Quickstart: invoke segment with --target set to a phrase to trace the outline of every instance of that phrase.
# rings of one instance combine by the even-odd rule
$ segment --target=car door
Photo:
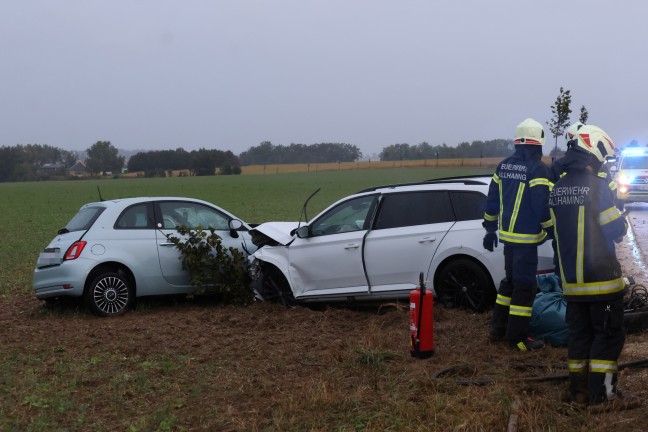
[[[369,221],[377,200],[377,194],[351,198],[333,207],[309,225],[309,235],[305,238],[298,237],[289,245],[290,277],[297,297],[304,295],[321,295],[347,293],[366,293],[368,289],[362,262],[362,246],[363,238],[367,231]]]
[[[181,255],[179,251],[167,237],[174,236],[184,241],[189,237],[178,234],[177,226],[184,226],[193,229],[200,227],[204,229],[211,227],[215,229],[215,233],[222,238],[222,245],[226,248],[232,247],[241,249],[241,240],[232,237],[229,230],[229,223],[230,217],[214,208],[195,202],[177,200],[179,201],[160,201],[156,203],[156,212],[158,232],[158,252],[160,269],[165,280],[172,285],[182,287],[182,291],[191,289],[189,274],[182,268]]]
[[[371,293],[378,293],[388,291],[411,290],[418,286],[420,272],[427,274],[430,264],[439,245],[455,222],[448,191],[410,191],[384,194],[381,198],[373,228],[367,236],[365,242],[365,261]]]

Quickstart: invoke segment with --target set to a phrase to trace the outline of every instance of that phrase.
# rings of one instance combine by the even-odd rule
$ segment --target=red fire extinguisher
[[[431,292],[426,290],[423,273],[420,273],[420,285],[417,289],[410,291],[410,352],[413,357],[421,359],[432,357],[434,351],[433,296]]]

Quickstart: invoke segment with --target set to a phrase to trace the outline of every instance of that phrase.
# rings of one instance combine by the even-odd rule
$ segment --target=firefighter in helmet
[[[492,252],[498,243],[497,231],[499,228],[499,240],[504,244],[505,270],[505,277],[500,284],[491,322],[490,331],[491,340],[507,340],[512,348],[522,351],[529,351],[544,347],[544,342],[529,338],[527,333],[532,312],[532,306],[537,290],[536,272],[538,261],[537,247],[546,240],[548,233],[552,236],[552,225],[548,208],[548,201],[550,185],[549,176],[549,169],[542,161],[542,146],[545,140],[543,126],[538,122],[528,117],[517,126],[514,140],[515,150],[513,155],[505,159],[498,165],[490,183],[483,224],[487,232],[483,241],[484,248]]]
[[[574,157],[578,157],[577,141],[577,133],[585,124],[579,121],[577,121],[568,128],[565,135],[567,150],[565,154],[562,158],[555,160],[551,167],[551,182],[555,184],[559,180],[561,176],[565,175],[566,166]],[[600,178],[604,179],[612,192],[615,202],[619,206],[616,199],[617,193],[617,186],[607,165],[604,161],[601,165],[597,174]],[[555,239],[553,239],[552,244],[554,251],[554,258],[555,274],[558,275],[560,281],[560,274]],[[615,156],[613,152],[610,156]]]
[[[569,388],[571,399],[578,404],[591,405],[596,409],[615,406],[629,408],[633,402],[630,397],[622,398],[617,389],[617,361],[624,344],[623,316],[624,312],[623,300],[625,285],[616,255],[614,242],[620,240],[626,232],[627,224],[624,217],[615,206],[614,196],[605,179],[598,175],[601,166],[609,155],[614,155],[614,143],[603,130],[593,125],[585,125],[577,131],[576,140],[564,162],[565,174],[554,184],[550,196],[549,204],[557,245],[563,290],[567,302],[566,319],[570,332],[568,343]]]

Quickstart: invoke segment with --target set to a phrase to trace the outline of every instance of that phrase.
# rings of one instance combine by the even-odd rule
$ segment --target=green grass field
[[[98,187],[104,199],[144,196],[183,196],[207,200],[235,214],[249,223],[258,223],[274,220],[298,220],[304,200],[318,188],[322,189],[311,201],[308,208],[308,216],[312,217],[331,203],[345,196],[371,186],[414,181],[451,176],[490,173],[493,169],[459,168],[440,169],[419,168],[415,169],[399,169],[311,172],[263,175],[118,179],[86,180],[50,182],[6,183],[0,184],[0,201],[2,205],[0,228],[0,298],[10,298],[13,294],[31,290],[32,271],[38,254],[83,204],[99,200]]]

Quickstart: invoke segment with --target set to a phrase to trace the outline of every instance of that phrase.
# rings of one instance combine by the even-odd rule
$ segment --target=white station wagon
[[[251,232],[253,241],[259,248],[252,256],[259,294],[266,300],[277,300],[287,305],[311,302],[344,302],[406,298],[419,284],[419,274],[423,274],[438,301],[449,307],[457,307],[480,311],[486,310],[493,305],[499,281],[505,276],[503,250],[501,243],[492,253],[483,248],[484,231],[482,224],[490,177],[480,176],[431,180],[418,183],[382,186],[368,189],[342,199],[328,207],[306,224],[287,222],[268,222],[255,227]],[[538,274],[553,272],[553,251],[549,242],[539,246]]]

